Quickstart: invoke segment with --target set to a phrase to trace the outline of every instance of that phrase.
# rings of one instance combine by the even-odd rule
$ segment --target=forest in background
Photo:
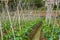
[[[45,4],[46,1],[44,0],[21,0],[22,1],[19,0],[9,0],[8,2],[8,6],[10,11],[15,11],[17,8],[18,3],[20,7],[20,8],[25,9],[31,9],[29,8],[34,9],[40,9],[45,10],[46,9]],[[2,11],[3,7],[5,10],[5,3],[4,2],[6,1],[0,1],[0,11]],[[53,8],[55,11],[57,7],[58,6],[54,4],[53,7]],[[60,4],[59,7],[60,9]],[[20,5],[19,2],[20,1]]]

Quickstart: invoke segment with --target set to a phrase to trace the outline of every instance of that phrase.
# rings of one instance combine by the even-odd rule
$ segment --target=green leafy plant
[[[48,39],[49,40],[58,40],[59,38],[60,33],[60,29],[59,26],[58,26],[52,22],[49,24],[45,22],[47,21],[43,22],[42,26],[43,36],[43,37]]]
[[[21,24],[20,25],[21,29],[19,29],[19,21],[17,20],[13,21],[15,22],[12,21],[13,26],[12,24],[13,27],[16,40],[30,40],[30,36],[29,36],[31,31],[33,30],[34,26],[38,24],[41,20],[38,18],[39,19],[28,21],[24,20],[20,20],[21,22],[20,21]],[[13,34],[10,26],[11,25],[9,20],[2,20],[3,33],[3,36],[4,40],[14,40]]]

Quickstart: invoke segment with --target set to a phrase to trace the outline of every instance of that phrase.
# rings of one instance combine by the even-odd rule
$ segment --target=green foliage
[[[23,20],[23,22],[21,19],[22,23],[21,21],[22,24],[20,26],[21,29],[19,29],[19,24],[18,20],[17,20],[11,23],[14,24],[12,26],[14,30],[14,35],[15,33],[16,40],[30,40],[30,36],[29,35],[32,30],[33,30],[34,26],[38,24],[41,20],[39,18],[37,19],[34,21],[35,20],[27,21]],[[10,28],[11,25],[9,20],[2,20],[3,33],[3,36],[4,40],[14,40],[14,38],[11,27]]]
[[[22,29],[21,28],[20,35],[21,39],[19,40],[26,40],[24,39],[29,40],[30,39],[29,35],[32,30],[33,30],[35,24],[36,26],[40,21],[40,19],[37,19],[35,22],[34,20],[30,22],[26,22]]]
[[[0,5],[0,13],[2,10],[3,4],[1,2]]]
[[[35,0],[33,1],[35,5],[35,6],[39,7],[37,8],[44,6],[45,4],[46,3],[42,0]]]
[[[19,1],[21,2],[20,5],[21,6],[23,6],[20,8],[26,9],[24,8],[28,9],[28,5],[30,8],[33,8],[33,5],[35,9],[36,7],[39,8],[43,7],[45,5],[45,1],[42,0],[9,0],[8,2],[9,10],[11,11],[15,11],[17,8],[17,4],[18,6]],[[2,3],[5,8],[5,3],[3,1]]]
[[[42,25],[43,36],[44,38],[48,38],[48,40],[56,40],[57,39],[58,40],[59,38],[60,33],[59,35],[60,32],[60,29],[57,25],[52,22],[49,24],[45,22],[47,21],[44,21]]]
[[[57,9],[57,5],[54,5],[53,10],[56,10]]]

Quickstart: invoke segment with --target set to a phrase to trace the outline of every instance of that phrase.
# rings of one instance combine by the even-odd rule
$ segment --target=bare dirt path
[[[42,22],[39,22],[35,27],[35,28],[32,32],[32,36],[30,35],[31,36],[31,40],[39,40],[40,36],[40,32],[42,24]]]
[[[40,34],[41,26],[37,31],[35,35],[32,40],[39,40],[40,36]]]

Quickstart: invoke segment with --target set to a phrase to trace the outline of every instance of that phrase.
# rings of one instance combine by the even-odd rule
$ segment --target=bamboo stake
[[[16,40],[15,37],[14,30],[12,26],[11,18],[8,10],[8,0],[7,1],[6,3],[5,1],[5,5],[6,9],[9,19],[11,25],[9,26],[11,27],[14,39],[15,40]]]
[[[1,22],[0,20],[0,26],[1,36],[1,40],[3,40],[3,34]]]

